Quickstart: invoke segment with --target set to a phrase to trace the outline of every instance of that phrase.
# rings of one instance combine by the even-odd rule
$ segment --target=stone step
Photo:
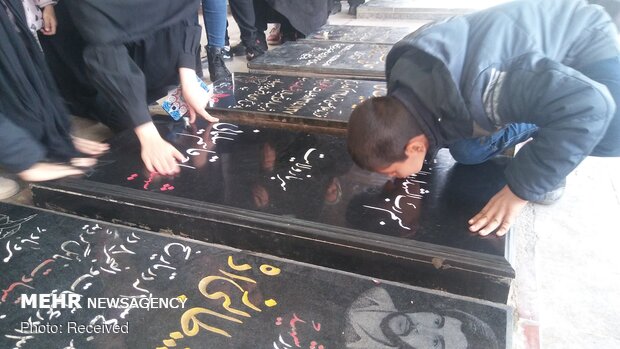
[[[433,343],[457,344],[480,348],[510,348],[512,339],[512,308],[441,292],[384,281],[273,257],[102,222],[0,203],[0,232],[3,244],[0,280],[3,291],[0,303],[0,322],[4,331],[0,341],[1,348],[158,348],[293,348],[343,348],[351,346],[370,348],[390,348],[397,339],[417,347],[430,348]],[[54,300],[54,308],[48,309],[50,300]],[[417,336],[405,334],[414,330]]]

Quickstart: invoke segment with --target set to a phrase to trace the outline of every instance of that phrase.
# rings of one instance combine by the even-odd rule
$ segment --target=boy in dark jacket
[[[398,177],[406,177],[419,171],[425,158],[432,158],[440,148],[447,147],[458,162],[469,164],[484,162],[507,148],[531,138],[505,170],[507,183],[469,223],[471,231],[485,236],[494,231],[499,235],[504,235],[527,202],[548,203],[558,199],[564,186],[565,177],[587,156],[620,156],[620,120],[615,106],[620,100],[620,59],[616,28],[603,9],[580,0],[524,0],[506,4],[468,15],[455,17],[423,27],[397,43],[388,55],[386,65],[388,96],[368,100],[358,106],[351,115],[348,132],[348,148],[353,159],[362,168]]]

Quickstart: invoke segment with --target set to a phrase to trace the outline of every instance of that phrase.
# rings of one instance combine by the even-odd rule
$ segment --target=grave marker
[[[0,228],[4,233],[0,241],[3,247],[0,253],[0,322],[2,329],[0,344],[2,348],[197,348],[343,348],[347,347],[388,348],[397,340],[419,347],[430,348],[433,342],[457,343],[482,348],[509,348],[512,335],[512,311],[508,307],[422,288],[402,285],[277,258],[106,223],[0,203]],[[73,304],[54,303],[49,309],[24,300],[35,299],[75,299]],[[408,324],[417,331],[415,337],[397,333]],[[432,336],[425,329],[436,328],[440,323],[443,330]]]
[[[473,3],[466,3],[456,0],[443,0],[439,1],[433,0],[369,0],[357,8],[357,18],[388,19],[436,20],[440,20],[449,17],[457,15],[462,15],[487,8],[508,1],[506,0],[479,0]]]
[[[159,124],[161,134],[186,155],[179,176],[169,177],[150,174],[142,166],[139,143],[132,132],[125,132],[110,141],[112,150],[101,158],[99,166],[85,178],[34,184],[32,189],[35,203],[43,207],[153,230],[171,232],[196,239],[262,252],[335,268],[501,302],[505,302],[514,271],[511,265],[511,235],[501,238],[493,236],[483,238],[468,232],[467,222],[504,183],[503,172],[505,161],[497,159],[478,166],[460,166],[445,152],[416,176],[394,182],[383,176],[362,171],[352,165],[343,137],[329,135],[238,125],[227,123],[210,124],[200,123],[193,129],[185,129],[182,123]]]
[[[313,33],[309,34],[303,41],[317,41],[321,42],[326,41],[330,42],[353,43],[368,43],[392,45],[416,30],[417,26],[407,27],[392,27],[370,26],[336,25],[328,25],[326,24]]]
[[[227,121],[287,127],[287,128],[296,126],[317,128],[338,133],[345,132],[350,114],[356,105],[368,98],[375,96],[381,96],[386,94],[386,86],[385,82],[326,78],[293,77],[289,76],[238,73],[234,73],[232,80],[226,80],[215,83],[214,88],[214,96],[207,109],[211,114],[223,118]]]
[[[325,76],[344,78],[376,80],[385,80],[384,72],[385,68],[385,59],[392,45],[378,44],[323,42],[309,42],[297,41],[289,42],[268,51],[263,55],[249,62],[248,66],[250,73],[262,73],[310,77]]]

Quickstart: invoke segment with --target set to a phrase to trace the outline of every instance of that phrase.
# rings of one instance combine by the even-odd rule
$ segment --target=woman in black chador
[[[95,165],[96,159],[82,158],[80,154],[97,155],[108,149],[106,145],[71,137],[69,118],[38,45],[28,28],[21,0],[0,0],[0,168],[17,174],[23,179],[29,181],[41,181],[72,175],[82,174],[82,167]]]
[[[58,33],[41,41],[64,98],[74,114],[94,117],[114,130],[133,129],[140,142],[144,164],[149,171],[169,175],[180,172],[177,163],[185,159],[181,153],[159,135],[149,113],[148,104],[166,95],[169,89],[181,83],[183,97],[188,104],[191,123],[199,115],[209,121],[218,121],[206,112],[205,108],[208,101],[208,94],[200,86],[196,71],[201,69],[197,61],[202,29],[198,23],[198,1],[194,0],[63,0],[57,5]]]

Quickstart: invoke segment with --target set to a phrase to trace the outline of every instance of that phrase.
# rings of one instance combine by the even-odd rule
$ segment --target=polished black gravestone
[[[268,51],[263,55],[247,63],[250,73],[263,73],[298,76],[327,76],[345,78],[381,80],[385,80],[385,59],[392,45],[379,44],[351,43],[325,42],[312,42],[296,41],[286,43]]]
[[[470,13],[505,1],[499,0],[494,0],[478,1],[473,4],[457,0],[369,0],[357,8],[357,18],[388,19],[438,20],[452,16]]]
[[[180,123],[158,125],[163,136],[187,156],[177,177],[168,177],[146,172],[142,164],[138,142],[132,132],[125,132],[110,141],[112,149],[88,177],[32,185],[34,200],[38,206],[152,230],[170,232],[197,239],[271,254],[320,265],[505,303],[514,271],[510,264],[511,247],[510,238],[482,237],[469,233],[466,223],[504,183],[502,173],[505,163],[499,160],[476,166],[457,166],[447,153],[441,152],[437,162],[429,165],[415,177],[393,181],[383,176],[362,171],[352,165],[343,138],[324,134],[296,132],[223,123],[196,126],[188,130]]]
[[[0,203],[0,241],[3,246],[0,256],[0,280],[2,291],[0,302],[0,348],[158,348],[316,348],[393,348],[400,341],[419,348],[435,348],[445,342],[445,348],[473,347],[478,348],[511,348],[512,310],[507,307],[440,292],[402,285],[233,249],[106,223]],[[57,303],[55,307],[37,309],[31,302],[36,295],[76,300],[72,305]],[[87,329],[106,329],[113,333],[85,333]]]
[[[297,126],[322,129],[326,131],[345,132],[350,114],[354,107],[367,98],[385,95],[387,86],[384,82],[328,78],[297,77],[277,75],[234,73],[232,79],[219,81],[214,84],[214,95],[207,109],[212,115],[217,116],[227,121],[258,124],[263,123],[267,125],[282,124],[285,128]]]
[[[391,27],[369,26],[333,25],[326,24],[314,32],[308,35],[303,41],[325,41],[336,42],[357,43],[361,42],[366,43],[385,44],[392,45],[407,35],[414,31],[417,27]]]

